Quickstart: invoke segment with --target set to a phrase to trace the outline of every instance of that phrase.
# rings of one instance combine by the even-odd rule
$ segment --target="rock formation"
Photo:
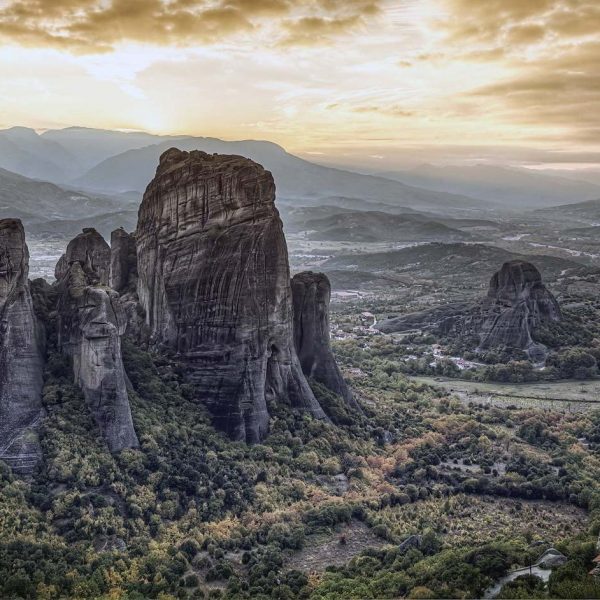
[[[322,273],[304,272],[295,275],[291,282],[293,300],[294,320],[294,338],[296,350],[304,373],[308,378],[312,378],[343,398],[347,405],[355,409],[359,409],[358,405],[342,376],[331,349],[330,343],[329,320],[329,307],[331,291],[331,285],[326,275]]]
[[[135,236],[126,232],[123,228],[112,231],[111,238],[110,284],[110,287],[120,294],[128,292],[134,291],[137,285],[137,258]]]
[[[476,303],[455,303],[386,320],[379,323],[376,327],[384,333],[407,331],[416,329],[427,330],[446,336],[471,336],[478,340],[478,350],[485,350],[504,347],[526,350],[532,360],[543,361],[546,353],[544,346],[533,341],[535,329],[544,323],[561,321],[561,312],[557,301],[544,285],[539,270],[532,264],[526,261],[516,260],[504,264],[491,278],[487,296]]]
[[[140,208],[137,232],[139,281],[138,294],[146,315],[153,346],[169,349],[187,364],[200,401],[205,403],[214,416],[215,424],[235,439],[256,442],[264,438],[268,429],[270,403],[281,402],[308,411],[318,418],[326,418],[304,376],[294,347],[292,303],[287,249],[278,212],[274,205],[275,189],[272,175],[253,161],[237,156],[209,155],[200,151],[183,152],[173,148],[163,154],[154,179],[147,188]]]
[[[541,275],[537,268],[529,262],[517,260],[505,263],[502,267],[491,279],[487,297],[482,306],[483,317],[480,329],[480,348],[485,349],[504,346],[529,350],[537,354],[539,350],[538,345],[533,342],[532,332],[544,322],[561,321],[561,311],[556,300],[543,284]]]
[[[121,339],[126,327],[126,321],[117,293],[107,287],[111,258],[110,247],[95,229],[85,229],[83,233],[71,241],[57,271],[59,276],[58,327],[58,341],[60,349],[72,358],[75,382],[82,388],[87,403],[111,451],[118,451],[138,444],[132,421],[126,386],[126,378],[121,356]]]
[[[35,314],[28,280],[29,264],[29,254],[21,221],[13,219],[2,219],[0,223],[0,458],[9,464],[16,472],[27,473],[33,469],[41,456],[36,429],[43,414],[42,397],[44,358],[43,332]]]
[[[94,228],[84,228],[82,234],[80,234],[69,243],[67,250],[66,255],[60,259],[57,268],[56,275],[64,275],[74,263],[79,263],[89,285],[100,285],[107,286],[109,283],[109,278],[111,259],[111,252],[110,248],[101,235]]]

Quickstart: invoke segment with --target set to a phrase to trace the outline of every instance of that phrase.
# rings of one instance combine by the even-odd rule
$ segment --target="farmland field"
[[[437,388],[441,388],[451,393],[465,403],[486,404],[492,406],[507,407],[512,405],[523,408],[529,407],[544,408],[568,412],[590,410],[600,407],[600,379],[580,381],[573,380],[553,382],[516,383],[473,382],[449,378],[420,376],[410,378],[415,381],[427,384]]]

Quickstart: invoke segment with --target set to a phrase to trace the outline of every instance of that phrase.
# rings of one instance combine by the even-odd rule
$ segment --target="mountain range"
[[[141,132],[125,132],[73,127],[39,133],[24,126],[0,130],[0,168],[28,177],[91,193],[114,195],[134,192],[137,200],[153,174],[154,166],[162,152],[173,146],[186,150],[198,149],[209,153],[234,154],[248,157],[262,164],[274,174],[280,201],[306,206],[327,204],[362,210],[380,210],[394,212],[403,207],[452,211],[493,210],[501,208],[536,208],[600,198],[600,186],[590,181],[581,181],[528,170],[485,165],[470,167],[444,167],[425,165],[414,170],[368,174],[324,166],[297,157],[272,142],[251,140],[239,141],[226,141],[214,138],[187,136],[162,136]]]
[[[444,191],[455,194],[478,198],[496,205],[501,205],[507,208],[538,208],[596,199],[600,198],[600,182],[577,180],[572,174],[567,178],[562,171],[559,175],[523,168],[514,168],[483,164],[468,166],[439,166],[426,164],[410,170],[379,173],[382,177],[397,180],[410,185],[437,191]]]

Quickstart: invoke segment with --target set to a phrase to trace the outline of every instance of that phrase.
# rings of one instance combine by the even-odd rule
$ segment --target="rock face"
[[[384,333],[392,333],[424,330],[433,331],[443,335],[451,333],[456,323],[464,318],[469,312],[473,305],[468,303],[451,303],[441,306],[389,318],[381,321],[376,324],[375,328]]]
[[[264,438],[268,429],[270,403],[281,402],[308,411],[318,418],[326,418],[304,376],[294,347],[292,303],[287,249],[279,216],[274,204],[275,188],[272,175],[253,161],[237,156],[210,155],[197,151],[187,152],[171,149],[162,155],[155,177],[147,188],[140,208],[137,232],[139,281],[138,292],[155,347],[164,347],[177,354],[188,366],[200,400],[206,404],[214,416],[215,424],[235,439],[256,442]]]
[[[428,330],[444,336],[469,336],[478,339],[478,350],[506,347],[526,350],[532,360],[543,361],[546,353],[545,347],[535,342],[533,336],[535,329],[544,323],[560,321],[562,317],[558,303],[543,283],[540,272],[534,265],[526,261],[517,260],[505,263],[491,279],[487,296],[476,303],[455,303],[382,321],[376,327],[383,332],[388,333],[415,330]]]
[[[89,285],[102,285],[107,286],[109,283],[109,278],[111,259],[111,249],[100,234],[94,228],[85,228],[82,233],[73,239],[69,244],[65,256],[60,258],[56,271],[56,275],[64,275],[74,263],[79,263]]]
[[[22,224],[19,220],[5,219],[0,221],[0,458],[9,464],[16,472],[27,473],[32,471],[41,456],[36,428],[43,415],[42,398],[44,359],[44,335],[35,315],[28,279],[29,265],[29,255]]]
[[[135,291],[137,284],[137,257],[135,236],[126,232],[123,228],[112,231],[111,238],[110,282],[110,287],[120,294]]]
[[[126,327],[126,320],[117,293],[107,287],[111,258],[110,248],[99,233],[92,229],[86,229],[70,243],[57,271],[61,276],[59,281],[58,322],[59,348],[72,358],[75,381],[83,391],[88,405],[111,451],[117,451],[138,445],[137,437],[134,430],[126,387],[126,378],[121,356],[121,339]]]
[[[331,285],[326,275],[322,273],[304,272],[295,275],[291,282],[293,300],[294,320],[294,338],[296,350],[304,373],[308,378],[312,378],[343,398],[347,405],[354,409],[360,409],[350,390],[343,378],[332,352],[330,344],[329,317],[329,307],[331,291]]]
[[[532,337],[533,330],[545,322],[561,321],[561,312],[556,300],[543,284],[541,274],[533,264],[523,261],[506,262],[502,267],[491,279],[487,298],[482,305],[485,313],[480,333],[480,349],[504,346],[525,349],[536,347]]]

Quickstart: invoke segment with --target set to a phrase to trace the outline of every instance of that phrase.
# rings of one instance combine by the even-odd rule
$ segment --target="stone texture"
[[[63,263],[67,266],[59,282],[58,321],[58,340],[60,349],[72,358],[75,382],[82,388],[87,403],[111,451],[117,451],[139,445],[133,426],[126,386],[126,378],[121,356],[121,338],[126,328],[126,319],[117,293],[107,287],[110,262],[110,249],[100,234],[92,229],[86,229],[69,244]]]
[[[424,330],[434,331],[444,335],[452,332],[458,320],[462,320],[473,306],[473,303],[451,303],[433,308],[388,318],[381,321],[376,324],[375,328],[384,333],[391,333]]]
[[[111,259],[111,252],[110,248],[102,236],[94,228],[84,228],[82,234],[80,234],[69,243],[65,257],[60,259],[58,265],[57,274],[62,274],[75,263],[79,263],[85,275],[88,285],[109,285],[109,278]]]
[[[377,324],[377,328],[384,333],[400,332],[414,330],[428,330],[444,336],[469,336],[478,339],[478,350],[506,347],[515,348],[527,351],[532,360],[542,362],[546,355],[546,348],[533,340],[535,329],[544,323],[561,321],[561,312],[557,301],[543,283],[539,270],[532,264],[526,261],[516,260],[504,264],[492,277],[486,297],[475,303],[455,303],[386,320]]]
[[[303,374],[293,343],[293,316],[287,249],[279,216],[274,204],[275,188],[272,175],[253,161],[237,156],[209,155],[200,151],[182,152],[173,148],[163,154],[154,179],[147,188],[140,208],[137,232],[139,281],[138,294],[146,315],[152,345],[169,349],[188,365],[200,401],[205,403],[214,416],[215,424],[235,439],[258,443],[268,431],[270,403],[281,402],[308,411],[318,418],[326,418]]]
[[[559,305],[554,297],[543,284],[541,274],[533,264],[525,261],[513,261],[505,263],[502,267],[491,279],[487,298],[482,305],[483,319],[480,330],[480,349],[505,346],[523,349],[529,349],[537,346],[532,339],[532,332],[543,323],[551,321],[560,321],[561,315]]]
[[[110,287],[120,294],[135,291],[137,284],[137,257],[135,236],[121,228],[112,232],[111,237],[110,285]]]
[[[43,330],[35,315],[28,279],[29,255],[22,224],[19,220],[3,219],[0,223],[0,458],[9,464],[17,473],[31,473],[41,456],[40,448],[36,429],[43,415],[42,398],[44,360],[44,339]]]
[[[329,315],[329,307],[331,291],[331,285],[326,275],[322,273],[302,272],[294,276],[291,282],[294,316],[294,338],[296,350],[304,373],[308,378],[312,378],[343,398],[347,405],[354,409],[360,409],[344,379],[332,353],[330,342]]]

